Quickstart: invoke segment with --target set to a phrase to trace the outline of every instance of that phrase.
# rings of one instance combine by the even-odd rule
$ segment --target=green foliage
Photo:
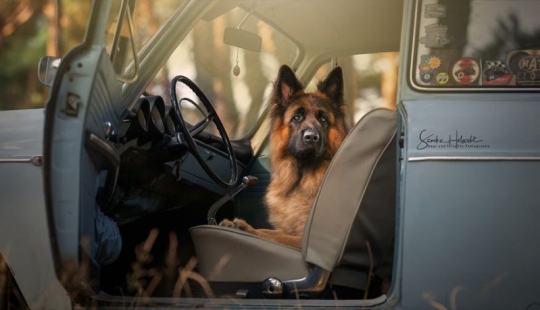
[[[49,92],[49,88],[41,84],[37,78],[37,71],[39,59],[46,55],[47,45],[53,44],[50,40],[50,34],[54,33],[52,16],[46,14],[46,10],[52,8],[53,1],[34,0],[20,1],[3,0],[0,4],[0,64],[2,64],[0,71],[0,110],[39,108],[44,107]],[[91,1],[63,0],[59,2],[61,8],[59,21],[61,41],[59,54],[61,55],[74,46],[82,41],[86,24],[87,24]],[[12,29],[9,31],[2,31],[5,29]]]
[[[4,42],[4,47],[0,53],[0,61],[3,65],[0,76],[7,78],[17,75],[31,67],[37,68],[37,62],[40,57],[44,55],[47,36],[46,28],[41,28],[36,21],[32,21],[20,26],[16,34],[6,38]]]
[[[44,21],[44,17],[35,14],[28,21],[18,26],[11,35],[3,38],[0,53],[0,62],[2,65],[0,72],[0,98],[4,98],[0,103],[0,110],[27,108],[43,107],[44,103],[44,94],[46,89],[40,85],[37,79],[37,65],[40,58],[44,55],[47,35]]]

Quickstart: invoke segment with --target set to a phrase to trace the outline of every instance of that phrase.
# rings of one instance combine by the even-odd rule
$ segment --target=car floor
[[[201,298],[208,297],[235,297],[235,292],[239,289],[250,289],[250,298],[264,298],[260,292],[260,284],[230,283],[208,283],[197,274],[195,251],[189,232],[189,227],[206,224],[207,208],[206,204],[195,204],[144,217],[138,220],[119,226],[123,241],[122,251],[119,258],[112,264],[101,268],[100,289],[105,294],[118,297],[191,297]],[[325,299],[361,299],[365,297],[364,291],[334,285],[327,287],[320,298]],[[217,216],[218,220],[225,217],[230,218],[234,216],[234,207],[232,203],[228,203],[220,209]],[[380,296],[381,280],[376,276],[372,283],[368,298],[374,298]]]
[[[123,241],[122,251],[118,259],[110,265],[101,267],[100,287],[102,292],[114,296],[176,297],[182,297],[186,296],[197,297],[202,296],[192,296],[198,292],[205,293],[197,288],[196,282],[189,285],[181,285],[185,279],[180,277],[181,273],[196,272],[196,263],[194,247],[188,229],[197,225],[206,224],[206,214],[209,206],[195,204],[162,212],[158,214],[146,216],[138,220],[119,226]],[[226,204],[218,213],[218,217],[231,216],[232,210],[232,205]]]

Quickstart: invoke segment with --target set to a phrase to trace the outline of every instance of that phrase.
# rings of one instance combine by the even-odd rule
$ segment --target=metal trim
[[[408,158],[408,162],[431,161],[540,161],[540,157],[523,157],[501,156],[425,156],[423,157],[414,157]]]
[[[43,162],[43,157],[40,155],[30,157],[26,158],[0,158],[0,163],[31,163],[36,166],[42,166]]]
[[[30,162],[31,160],[31,158],[18,159],[12,158],[13,159],[8,159],[0,158],[0,163],[23,163]]]

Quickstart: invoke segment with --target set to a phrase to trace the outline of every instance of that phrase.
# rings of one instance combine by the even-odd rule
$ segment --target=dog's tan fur
[[[271,181],[266,194],[265,199],[269,214],[269,221],[275,229],[256,229],[252,227],[242,219],[226,220],[222,221],[220,225],[238,228],[270,240],[293,247],[300,248],[305,225],[325,173],[333,157],[347,134],[343,96],[343,80],[341,68],[334,69],[327,78],[319,83],[317,91],[312,93],[305,93],[302,85],[296,78],[290,68],[283,66],[280,71],[272,93],[271,106],[270,160],[273,170]],[[291,121],[297,111],[303,111],[303,121],[323,128],[321,134],[325,142],[324,150],[314,163],[305,163],[306,159],[293,156],[294,150],[291,150],[291,139],[301,134]],[[321,114],[326,119],[328,126],[320,124]]]

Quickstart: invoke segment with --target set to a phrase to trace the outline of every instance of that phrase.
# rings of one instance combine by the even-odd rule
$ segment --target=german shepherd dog
[[[300,248],[304,227],[324,176],[330,162],[347,134],[348,129],[345,120],[345,109],[343,91],[343,76],[341,67],[334,68],[327,77],[318,83],[316,92],[306,93],[290,67],[284,65],[280,68],[277,80],[274,84],[271,100],[270,119],[271,117],[270,158],[273,171],[265,199],[269,214],[269,220],[275,229],[255,229],[242,219],[224,220],[219,225],[238,228],[275,242],[298,248]]]

